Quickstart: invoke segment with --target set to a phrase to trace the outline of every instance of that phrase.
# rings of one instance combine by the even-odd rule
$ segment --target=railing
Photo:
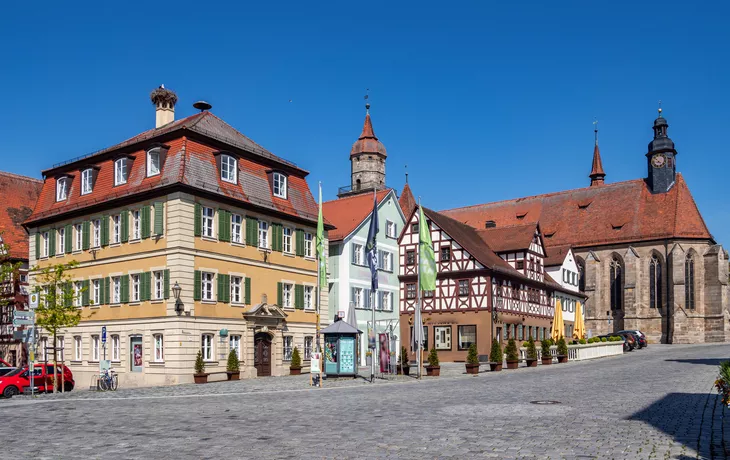
[[[351,186],[353,185],[340,187],[338,189],[338,195],[346,194],[351,192],[366,191],[372,191],[373,189],[378,190],[385,190],[390,188],[388,186],[377,184],[366,183],[361,185],[360,184],[360,188]]]
[[[582,345],[568,345],[568,357],[569,361],[576,361],[592,359],[623,354],[623,342],[607,342],[603,343],[598,343]],[[522,360],[526,359],[527,349],[523,347],[519,349],[520,359]],[[557,357],[557,345],[551,346],[551,353],[553,358]],[[542,360],[541,348],[537,346],[537,359]]]

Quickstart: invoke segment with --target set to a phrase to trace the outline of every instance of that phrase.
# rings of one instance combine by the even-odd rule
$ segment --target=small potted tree
[[[438,356],[435,348],[431,348],[428,358],[428,364],[426,367],[427,372],[427,376],[440,376],[440,365]]]
[[[196,359],[194,365],[195,374],[194,375],[194,383],[199,384],[207,383],[208,374],[205,371],[205,364],[202,356],[202,352],[200,349],[197,354]]]
[[[407,350],[403,345],[401,349],[400,362],[398,368],[398,373],[404,375],[409,376],[410,367]]]
[[[519,362],[519,356],[515,340],[511,337],[505,350],[507,365],[507,369],[517,369]]]
[[[504,358],[502,349],[500,343],[498,339],[494,338],[492,342],[490,353],[490,371],[502,371],[503,362]]]
[[[228,380],[240,380],[240,365],[236,350],[231,349],[229,353],[226,368]]]
[[[541,341],[541,361],[542,365],[548,365],[552,364],[553,359],[551,353],[551,344],[550,339],[546,338]]]
[[[531,335],[526,345],[527,350],[526,355],[526,361],[527,367],[537,367],[537,353],[536,346],[534,340]]]
[[[301,358],[297,347],[294,347],[292,354],[290,365],[290,375],[300,375],[302,367],[301,362]]]
[[[478,352],[476,344],[472,343],[469,347],[468,352],[466,363],[465,365],[467,374],[478,374],[480,365],[478,356]]]
[[[568,363],[568,349],[567,344],[564,337],[562,337],[558,340],[557,347],[557,353],[558,363]]]

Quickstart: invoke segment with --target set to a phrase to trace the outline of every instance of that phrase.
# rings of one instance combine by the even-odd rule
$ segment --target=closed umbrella
[[[358,328],[355,306],[354,307],[354,302],[350,302],[348,306],[348,310],[346,311],[345,318],[345,322],[356,328]]]
[[[574,328],[574,333],[573,331],[574,338],[579,339],[585,338],[585,324],[583,316],[582,307],[581,302],[576,302],[576,306]]]
[[[564,325],[562,313],[562,308],[560,300],[556,300],[556,301],[552,332],[551,336],[553,340],[558,341],[562,337],[564,337]]]

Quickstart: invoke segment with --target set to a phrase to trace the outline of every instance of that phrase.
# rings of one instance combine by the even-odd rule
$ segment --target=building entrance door
[[[130,370],[133,372],[143,372],[143,359],[142,336],[130,336]]]
[[[255,336],[254,351],[254,362],[257,372],[257,376],[261,377],[264,376],[271,376],[271,337],[266,333],[257,333]]]

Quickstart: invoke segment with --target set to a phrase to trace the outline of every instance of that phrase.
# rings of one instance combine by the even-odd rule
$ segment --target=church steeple
[[[591,172],[589,176],[591,180],[590,187],[604,185],[604,179],[606,175],[603,169],[598,143],[598,123],[597,119],[594,123],[594,129],[595,143],[593,157],[592,168]]]
[[[652,193],[664,193],[671,189],[675,182],[676,176],[676,156],[677,154],[674,143],[668,136],[668,124],[666,119],[662,115],[661,105],[658,110],[658,116],[655,120],[653,126],[654,136],[652,140],[648,145],[648,151],[646,155],[648,172],[647,177],[647,183]]]

